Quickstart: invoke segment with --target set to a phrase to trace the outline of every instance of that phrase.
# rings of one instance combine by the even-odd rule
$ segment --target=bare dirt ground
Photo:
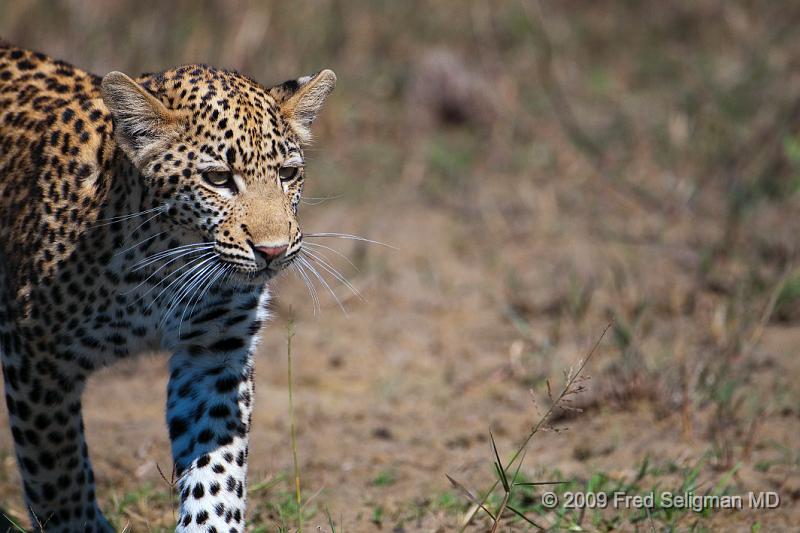
[[[274,283],[274,320],[266,327],[257,362],[257,395],[251,451],[249,520],[251,531],[295,531],[299,525],[293,493],[286,349],[288,320],[293,317],[294,398],[305,531],[371,532],[456,531],[470,503],[445,475],[480,495],[496,480],[489,430],[506,461],[540,417],[567,370],[584,358],[608,324],[612,324],[586,368],[586,390],[556,416],[529,444],[519,476],[527,481],[562,480],[569,484],[520,488],[510,503],[529,518],[553,531],[789,531],[800,525],[800,357],[800,283],[798,246],[800,146],[797,125],[797,8],[777,3],[764,10],[739,2],[644,2],[639,6],[544,2],[533,11],[515,3],[491,10],[484,3],[412,2],[386,5],[332,2],[242,5],[232,11],[213,1],[203,10],[179,1],[176,9],[64,4],[55,15],[47,3],[5,7],[0,35],[100,72],[122,67],[134,72],[195,60],[238,67],[265,82],[295,75],[298,67],[333,66],[342,82],[317,128],[301,222],[306,230],[361,234],[394,247],[332,239],[321,241],[348,257],[325,253],[363,295],[363,301],[327,276],[347,314],[318,282],[320,312],[302,282],[290,273]],[[174,499],[167,484],[172,463],[163,415],[166,357],[155,354],[94,375],[85,396],[86,425],[103,507],[119,528],[157,532],[172,528]],[[675,511],[614,508],[581,511],[563,508],[564,491],[640,494],[687,491],[726,496],[773,490],[782,498],[777,509]],[[0,507],[13,519],[27,525],[4,409],[0,409]],[[527,531],[534,527],[509,513],[497,531]],[[557,490],[562,505],[551,511],[540,504],[544,490]],[[488,531],[492,522],[479,513],[468,531]],[[284,36],[290,27],[305,27],[305,38]],[[488,500],[493,511],[501,504],[500,490]],[[125,37],[123,49],[108,44]]]
[[[591,225],[562,211],[556,228],[533,219],[489,241],[471,237],[485,222],[442,213],[388,190],[385,204],[362,207],[355,223],[344,200],[309,208],[308,227],[341,230],[376,237],[398,248],[338,246],[357,261],[361,273],[350,270],[351,280],[365,297],[363,302],[338,289],[348,316],[321,292],[322,311],[316,315],[304,285],[288,276],[276,285],[275,318],[266,330],[257,365],[258,406],[255,416],[250,477],[252,485],[271,485],[252,494],[250,512],[270,531],[285,520],[272,505],[288,498],[292,460],[289,438],[286,349],[286,316],[294,315],[295,402],[302,483],[311,509],[327,507],[342,531],[453,531],[466,507],[445,477],[446,472],[478,491],[486,490],[493,479],[488,431],[493,431],[501,450],[510,451],[538,418],[528,389],[535,387],[540,405],[546,403],[541,380],[550,375],[556,387],[562,371],[583,357],[606,325],[602,308],[615,300],[600,281],[587,318],[577,322],[559,316],[560,287],[572,275],[610,276],[614,263],[627,257],[628,284],[648,288],[648,298],[670,297],[684,276],[661,277],[673,260],[692,261],[688,248],[666,255],[661,248],[631,251],[628,243],[595,242]],[[705,487],[713,486],[738,464],[729,484],[731,494],[762,490],[780,491],[783,503],[778,510],[721,512],[700,521],[705,526],[747,529],[758,522],[765,531],[779,531],[800,520],[796,503],[800,493],[796,443],[800,422],[791,409],[773,405],[742,429],[755,435],[732,435],[735,462],[729,465],[709,441],[708,428],[715,413],[711,405],[692,406],[688,429],[674,392],[651,390],[658,382],[633,370],[615,368],[623,354],[609,336],[591,362],[585,412],[556,423],[568,431],[536,435],[530,447],[523,470],[530,479],[587,479],[599,471],[618,479],[634,478],[644,458],[668,472],[653,474],[654,485],[678,487],[682,469],[707,458],[701,476]],[[169,528],[172,518],[168,490],[157,467],[168,475],[171,463],[163,415],[166,358],[158,356],[124,364],[94,377],[86,394],[86,423],[105,508],[118,509],[117,523],[138,530]],[[799,332],[796,328],[768,327],[752,357],[754,366],[748,395],[764,400],[778,391],[796,400]],[[9,435],[0,433],[0,449],[6,450],[0,492],[9,513],[24,515]],[[687,319],[674,329],[654,316],[646,327],[687,337],[706,325]],[[508,317],[508,299],[531,301],[524,335]],[[528,187],[543,205],[558,192],[531,184],[507,199],[509,212]],[[521,278],[517,292],[509,295],[506,279],[513,272]],[[308,519],[307,526],[328,526],[321,511]],[[676,524],[688,527],[696,518],[689,513]],[[552,217],[545,205],[532,212]],[[664,340],[649,340],[656,352]]]

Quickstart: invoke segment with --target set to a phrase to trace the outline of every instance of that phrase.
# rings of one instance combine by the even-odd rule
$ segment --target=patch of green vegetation
[[[253,513],[249,519],[253,533],[264,533],[274,531],[277,526],[278,531],[290,531],[293,524],[297,521],[297,517],[301,516],[304,523],[310,522],[317,516],[319,509],[315,504],[306,501],[298,507],[294,491],[281,489],[279,490],[271,491],[249,505],[248,513]]]
[[[787,181],[786,188],[788,192],[793,194],[800,190],[800,135],[788,135],[784,138],[783,149],[783,154],[789,164],[790,172]]]
[[[689,493],[701,496],[721,496],[730,494],[731,480],[738,466],[728,470],[714,485],[700,483],[699,478],[705,463],[705,457],[689,467],[680,467],[674,464],[656,467],[646,458],[642,462],[634,476],[628,479],[613,476],[604,472],[596,472],[584,479],[566,479],[557,471],[548,477],[560,483],[543,486],[519,473],[506,508],[520,513],[524,518],[508,512],[504,514],[503,524],[525,524],[523,520],[552,524],[553,530],[583,531],[589,523],[592,530],[609,531],[642,525],[670,531],[691,520],[693,531],[702,531],[704,521],[712,517],[713,509],[702,504],[693,508],[686,508],[673,505],[671,500],[662,497],[666,492],[675,496]],[[652,506],[648,508],[632,508],[618,504],[626,498],[649,497],[652,493]],[[497,491],[487,499],[486,507],[493,512],[501,506],[504,494]],[[542,496],[546,491],[556,494],[557,506],[543,505]],[[678,484],[674,482],[678,473]]]
[[[388,468],[378,473],[376,477],[373,479],[372,484],[379,487],[389,486],[393,485],[396,481],[396,473],[393,468]]]
[[[385,510],[384,510],[383,506],[379,505],[375,505],[372,509],[371,522],[379,527],[383,524]]]
[[[790,320],[797,316],[800,311],[800,272],[796,272],[788,278],[780,289],[775,304],[775,317],[780,320]]]
[[[600,67],[596,67],[591,70],[589,74],[590,86],[593,91],[599,94],[604,95],[611,89],[611,77],[607,69]]]
[[[126,508],[135,505],[140,505],[144,503],[169,503],[171,497],[168,490],[158,486],[148,483],[142,487],[126,492],[119,497],[114,499],[115,507],[118,513],[123,513]]]
[[[431,503],[431,509],[434,511],[438,510],[446,513],[447,514],[453,514],[464,511],[466,507],[465,501],[452,491],[444,491],[433,499]]]
[[[796,449],[792,450],[778,442],[773,441],[769,443],[769,447],[773,448],[777,452],[778,457],[771,459],[767,459],[759,461],[755,464],[755,468],[761,472],[766,472],[774,466],[781,466],[796,467],[800,466],[800,450]]]
[[[111,493],[111,505],[106,506],[106,516],[117,530],[123,530],[131,521],[130,515],[141,515],[146,511],[161,510],[166,512],[170,509],[177,509],[178,496],[175,492],[171,492],[168,486],[150,483],[119,494],[112,488],[108,488],[104,491]],[[168,531],[170,528],[157,528],[151,525],[150,531]]]
[[[439,200],[453,194],[453,190],[461,188],[472,174],[474,164],[478,155],[476,148],[480,145],[480,141],[469,135],[454,130],[440,133],[431,139],[426,151],[427,167],[425,178],[422,184],[424,193],[432,200]]]

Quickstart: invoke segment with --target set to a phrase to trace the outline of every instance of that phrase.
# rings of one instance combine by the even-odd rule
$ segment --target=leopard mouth
[[[292,260],[283,261],[279,264],[267,264],[259,268],[255,262],[251,262],[249,265],[245,266],[238,261],[229,263],[231,269],[230,277],[241,283],[249,285],[262,285],[286,270],[291,265]]]

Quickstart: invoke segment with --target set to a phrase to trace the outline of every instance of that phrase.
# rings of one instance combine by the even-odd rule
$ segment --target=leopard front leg
[[[170,361],[170,376],[167,398],[167,419],[180,497],[180,511],[176,532],[212,531],[231,533],[245,531],[248,442],[253,402],[253,352],[257,343],[257,332],[261,323],[255,309],[243,311],[241,305],[226,304],[205,310],[191,318],[189,327],[184,324],[180,344]]]
[[[85,364],[81,355],[67,351],[38,353],[23,336],[12,330],[3,332],[0,339],[6,400],[17,459],[23,482],[24,495],[35,531],[54,532],[109,532],[113,530],[97,506],[93,471],[89,459],[81,410],[81,393],[86,379],[80,364]]]

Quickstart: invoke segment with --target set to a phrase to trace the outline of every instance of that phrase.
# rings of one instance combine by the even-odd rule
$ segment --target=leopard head
[[[115,142],[138,171],[149,204],[164,210],[157,222],[182,233],[213,251],[220,262],[253,282],[263,282],[289,264],[301,250],[302,236],[297,217],[305,172],[304,147],[310,140],[310,127],[336,82],[336,75],[329,70],[267,88],[240,74],[198,65],[191,65],[134,80],[120,72],[109,73],[102,80],[102,97],[113,118]]]

